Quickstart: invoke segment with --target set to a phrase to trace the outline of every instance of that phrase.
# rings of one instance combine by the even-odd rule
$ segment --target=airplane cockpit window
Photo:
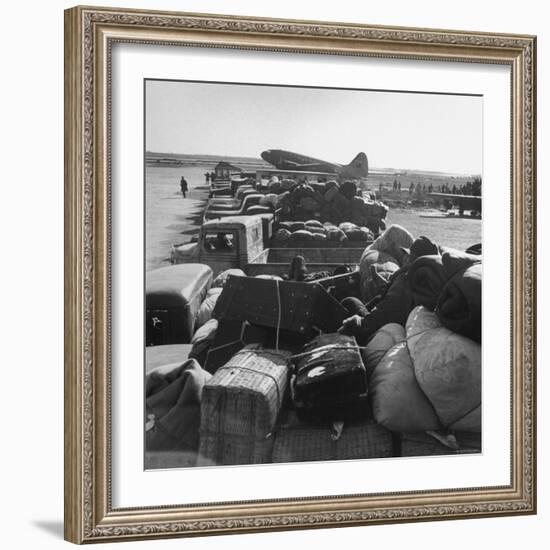
[[[233,250],[235,247],[235,234],[232,232],[217,232],[215,233],[208,233],[205,235],[204,244],[205,249],[209,251],[224,251]]]

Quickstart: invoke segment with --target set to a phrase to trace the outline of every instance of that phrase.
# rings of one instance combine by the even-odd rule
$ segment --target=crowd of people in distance
[[[455,184],[451,186],[447,184],[443,184],[434,186],[433,184],[417,183],[416,185],[411,181],[408,188],[403,187],[403,191],[408,191],[408,195],[423,195],[435,192],[448,194],[472,196],[481,196],[481,178],[474,178],[473,181],[468,181],[463,185],[459,186]],[[393,192],[401,193],[402,189],[402,183],[396,179],[393,181]],[[379,193],[382,194],[383,190],[383,185],[380,181],[379,186]]]

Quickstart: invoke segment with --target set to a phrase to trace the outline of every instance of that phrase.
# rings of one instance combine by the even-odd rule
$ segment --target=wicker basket
[[[278,430],[275,437],[272,461],[277,463],[328,460],[337,460],[393,457],[393,446],[391,432],[378,425],[371,419],[358,423],[345,423],[341,434],[338,438],[332,425],[315,425],[300,423],[292,413],[288,421]]]
[[[427,433],[423,432],[417,432],[413,433],[400,433],[400,456],[406,457],[444,455],[463,454],[473,454],[481,452],[481,434],[468,432],[453,432],[456,443],[455,448],[445,445]]]
[[[270,462],[273,443],[273,431],[287,393],[288,383],[288,372],[287,361],[290,352],[263,349],[258,345],[252,344],[242,349],[225,365],[220,368],[204,388],[202,397],[199,457],[197,461],[198,465],[252,464]]]

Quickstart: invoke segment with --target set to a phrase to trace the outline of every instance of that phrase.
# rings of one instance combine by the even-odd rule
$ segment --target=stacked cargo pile
[[[237,269],[221,274],[201,287],[201,303],[193,306],[197,318],[188,360],[155,370],[147,379],[148,416],[145,423],[151,450],[161,449],[179,453],[179,465],[242,464],[480,452],[481,440],[481,255],[442,248],[424,237],[416,238],[400,226],[392,226],[374,241],[366,244],[359,271],[307,282],[276,277],[247,277]],[[303,225],[314,229],[320,226],[309,222]]]
[[[396,452],[402,456],[475,452],[481,448],[481,252],[479,247],[472,248],[466,253],[438,246],[424,237],[415,240],[404,228],[392,226],[364,252],[361,264],[361,288],[363,300],[368,301],[366,314],[348,322],[347,330],[366,345],[363,354],[369,378],[369,387],[374,417],[378,424],[397,434]]]
[[[389,431],[374,422],[371,416],[369,404],[366,371],[355,338],[335,333],[320,335],[309,342],[291,359],[292,375],[291,381],[292,407],[276,434],[272,462],[285,462],[389,457],[393,455],[392,437]]]
[[[276,231],[273,236],[271,244],[274,248],[285,247],[295,247],[301,245],[307,246],[307,242],[319,247],[328,246],[335,248],[342,246],[348,246],[355,247],[367,244],[373,242],[374,238],[373,232],[366,227],[360,227],[350,222],[341,223],[338,227],[331,222],[326,222],[322,223],[318,220],[312,220],[304,221],[292,221],[280,222]]]
[[[281,183],[277,182],[269,189],[270,193],[266,197],[272,194],[279,194],[277,199],[266,199],[266,201],[275,204],[276,208],[280,208],[283,218],[301,221],[316,219],[322,222],[329,222],[335,226],[345,222],[350,222],[359,227],[366,227],[377,236],[385,227],[385,220],[388,209],[382,202],[363,198],[354,181],[346,181],[340,184],[335,181],[330,181],[326,183],[305,183],[297,184],[291,180],[285,180]]]
[[[321,212],[321,218],[337,224],[348,221],[360,226],[366,226],[376,234],[386,227],[385,220],[388,209],[382,202],[374,200],[365,200],[358,191],[355,182],[347,181],[340,185],[335,182],[330,182],[326,184],[324,196],[324,202]]]

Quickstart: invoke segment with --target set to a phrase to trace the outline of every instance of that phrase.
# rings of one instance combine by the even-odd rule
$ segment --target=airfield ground
[[[145,194],[146,208],[145,223],[146,253],[145,270],[149,270],[168,265],[171,245],[190,240],[191,236],[197,233],[202,219],[202,214],[208,195],[208,188],[205,184],[204,172],[213,170],[211,165],[196,165],[192,166],[146,166],[146,190]],[[412,207],[390,207],[386,224],[396,223],[406,228],[415,236],[425,235],[440,244],[464,250],[473,244],[481,242],[482,221],[478,219],[445,217],[440,211],[432,208]],[[190,188],[186,199],[182,197],[179,187],[179,181],[182,174],[187,180]]]
[[[409,230],[415,237],[423,235],[428,237],[439,244],[458,249],[463,250],[474,244],[481,242],[482,223],[480,219],[452,217],[445,217],[439,210],[416,208],[404,209],[390,209],[387,218],[387,225],[398,224]]]

